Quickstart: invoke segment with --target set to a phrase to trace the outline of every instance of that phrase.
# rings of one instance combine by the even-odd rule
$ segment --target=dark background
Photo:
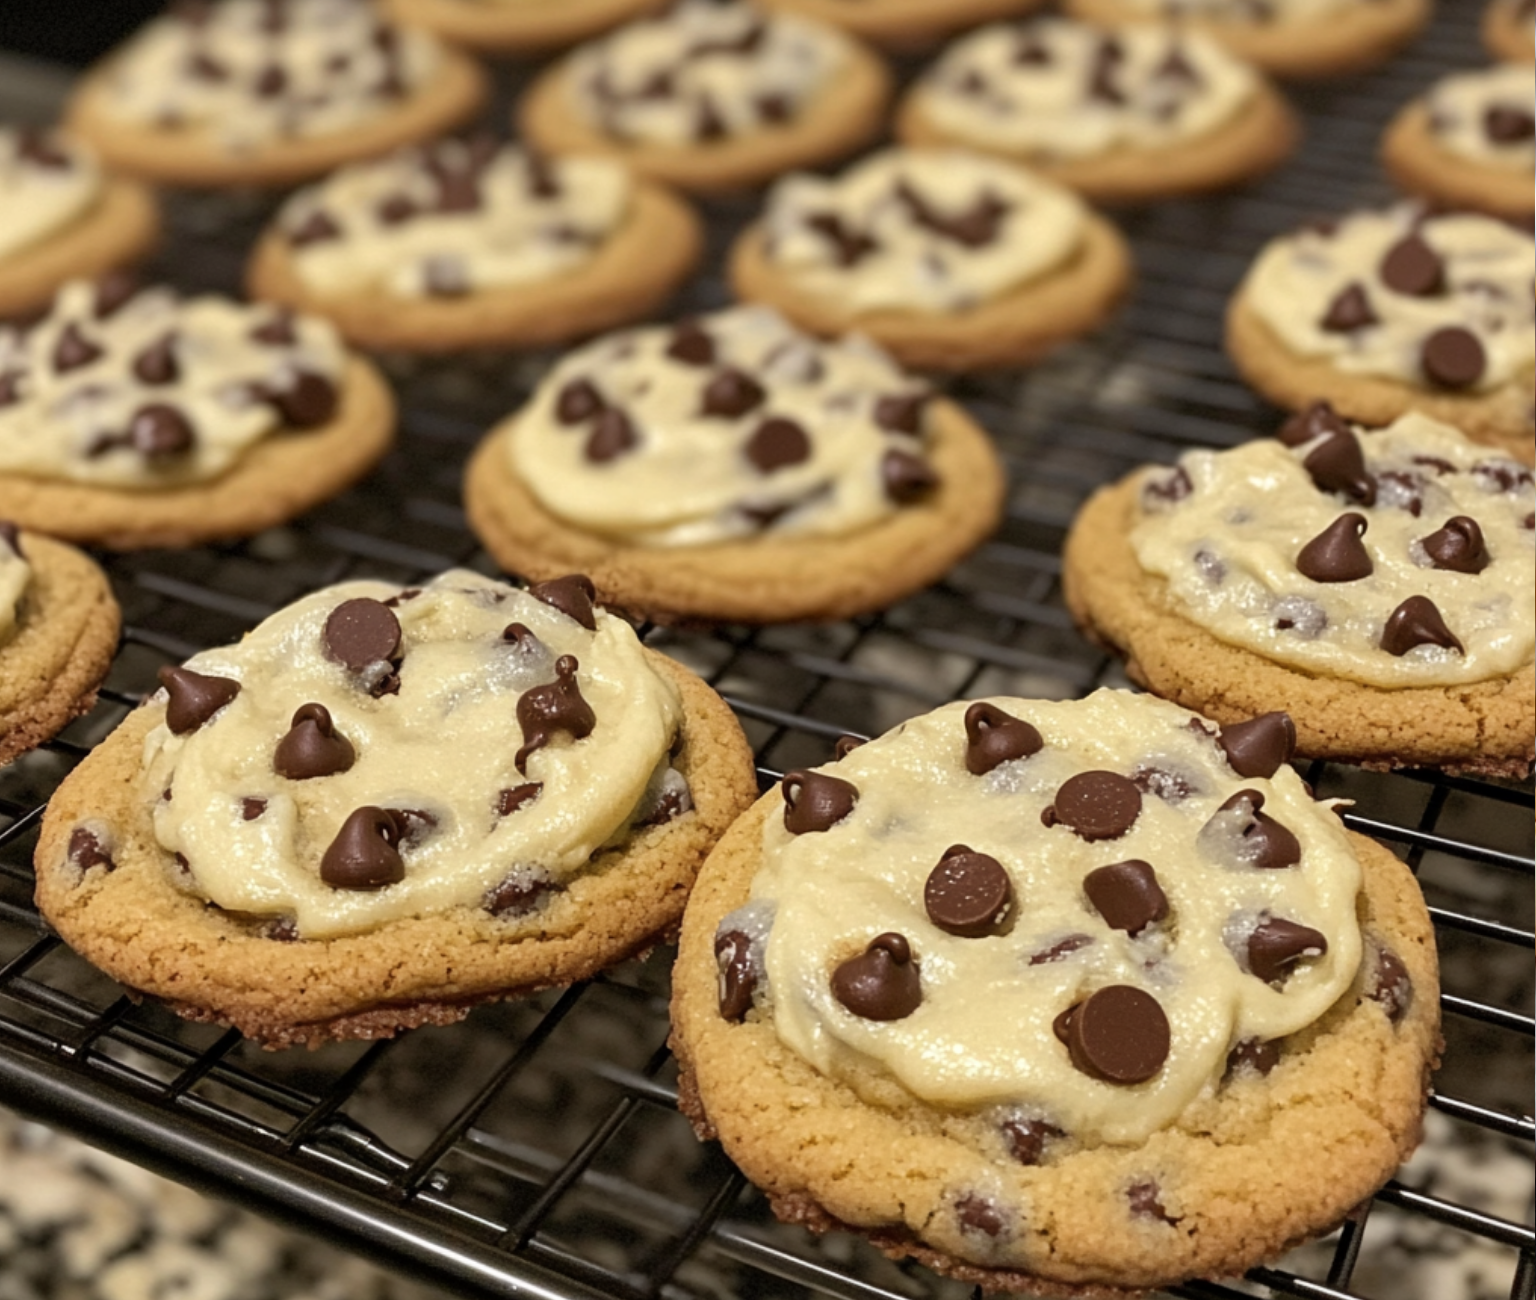
[[[72,64],[88,63],[120,41],[131,30],[164,6],[157,0],[0,0],[0,47]]]

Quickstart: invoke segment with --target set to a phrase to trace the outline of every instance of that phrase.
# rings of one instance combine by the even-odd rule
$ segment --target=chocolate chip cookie
[[[403,25],[429,29],[448,42],[474,50],[500,54],[522,54],[561,48],[597,35],[621,23],[663,7],[665,0],[575,0],[530,4],[512,0],[386,0],[392,16]]]
[[[764,8],[800,15],[839,27],[882,48],[919,53],[930,52],[934,43],[951,34],[993,20],[1018,16],[1040,7],[1043,0],[759,0]]]

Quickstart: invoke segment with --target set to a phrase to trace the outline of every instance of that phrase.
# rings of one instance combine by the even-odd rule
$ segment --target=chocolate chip
[[[55,346],[52,358],[52,365],[55,373],[65,373],[88,364],[103,355],[103,350],[83,334],[76,322],[70,322],[64,328]]]
[[[1421,352],[1421,367],[1428,381],[1445,388],[1460,389],[1475,385],[1485,373],[1487,364],[1486,352],[1475,334],[1463,327],[1452,326],[1437,329],[1425,338]]]
[[[176,407],[165,403],[151,403],[140,407],[133,415],[128,426],[127,443],[147,460],[159,460],[183,455],[191,450],[195,441],[195,434],[185,415]]]
[[[861,954],[841,963],[831,975],[831,989],[834,996],[845,1008],[864,1019],[887,1021],[903,1019],[917,1009],[922,999],[919,967],[906,938],[899,933],[887,932],[876,937]]]
[[[375,206],[374,213],[376,218],[382,225],[393,226],[405,223],[415,217],[419,210],[417,203],[408,195],[397,193],[385,197]]]
[[[1064,1136],[1062,1129],[1042,1119],[1021,1118],[1005,1121],[1001,1126],[1004,1137],[1015,1160],[1026,1166],[1033,1166],[1041,1163],[1046,1142],[1052,1138]]]
[[[705,93],[700,95],[697,105],[693,127],[693,137],[699,141],[713,141],[723,139],[728,133],[728,127],[709,95]]]
[[[1116,106],[1125,104],[1127,97],[1115,82],[1115,76],[1124,57],[1124,51],[1118,39],[1112,35],[1106,35],[1100,40],[1090,65],[1086,96],[1090,100],[1094,100]]]
[[[1058,1017],[1053,1028],[1066,1044],[1074,1066],[1087,1075],[1117,1085],[1133,1085],[1156,1076],[1168,1057],[1171,1037],[1168,1020],[1159,1003],[1147,992],[1129,985],[1112,985],[1099,990]]]
[[[527,759],[551,741],[556,734],[565,733],[575,742],[588,737],[596,726],[596,715],[581,693],[577,677],[580,662],[572,655],[562,655],[555,663],[556,681],[529,689],[519,697],[516,710],[524,741],[515,757],[515,765],[520,773],[526,772]]]
[[[284,943],[297,942],[300,936],[295,918],[288,916],[281,916],[269,920],[260,931],[260,937],[271,941]]]
[[[1516,143],[1530,139],[1536,134],[1536,120],[1530,111],[1509,105],[1491,105],[1484,111],[1483,128],[1487,138],[1496,143]]]
[[[1339,493],[1362,506],[1371,506],[1376,502],[1377,485],[1373,476],[1366,471],[1362,449],[1358,438],[1351,431],[1333,433],[1311,451],[1302,462],[1317,489],[1326,493]]]
[[[834,755],[836,760],[841,760],[847,756],[856,749],[868,742],[864,739],[853,735],[842,735],[836,742],[834,748]]]
[[[294,227],[286,232],[287,241],[291,247],[303,247],[340,238],[341,229],[325,210],[317,208]]]
[[[1141,764],[1131,773],[1131,780],[1143,794],[1151,794],[1172,805],[1181,802],[1194,791],[1194,786],[1185,776],[1150,764]]]
[[[989,193],[982,194],[968,210],[953,216],[947,215],[934,207],[905,180],[896,186],[895,196],[906,208],[915,224],[966,248],[977,249],[994,243],[997,239],[1002,221],[1012,210],[1012,205]]]
[[[278,743],[274,755],[274,768],[282,776],[295,780],[317,778],[348,771],[355,761],[355,748],[345,737],[337,733],[330,712],[322,705],[314,702],[301,705],[293,715],[291,728]]]
[[[77,826],[71,831],[66,850],[67,861],[78,870],[84,871],[102,865],[108,872],[115,870],[116,864],[107,848],[96,834],[84,826]]]
[[[202,674],[183,667],[167,665],[160,668],[157,675],[159,683],[167,691],[166,724],[174,735],[183,735],[195,731],[239,694],[242,685],[237,681],[226,677]]]
[[[939,482],[939,477],[926,458],[893,448],[884,454],[881,464],[882,480],[887,497],[897,504],[911,504],[929,495]]]
[[[1162,920],[1168,915],[1168,901],[1158,882],[1153,867],[1142,859],[1132,859],[1098,868],[1085,875],[1083,886],[1089,901],[1109,926],[1135,936],[1149,925]]]
[[[349,814],[332,842],[322,856],[320,868],[321,880],[335,888],[364,891],[378,890],[404,879],[404,865],[398,849],[403,827],[394,811],[374,806],[363,806]]]
[[[606,404],[598,391],[590,381],[580,378],[568,382],[562,386],[556,398],[555,413],[557,421],[565,425],[575,425],[585,422],[607,408]]]
[[[158,386],[176,382],[180,375],[180,368],[175,349],[176,334],[172,331],[166,333],[139,353],[132,363],[133,373],[141,383],[150,386]]]
[[[525,870],[514,873],[487,891],[482,900],[482,907],[493,916],[521,916],[532,914],[549,895],[565,891],[564,886],[548,878]]]
[[[1423,492],[1427,481],[1417,473],[1384,469],[1377,477],[1378,504],[1385,507],[1406,509],[1414,518],[1420,516],[1423,509]]]
[[[765,390],[752,377],[737,369],[728,367],[717,372],[706,385],[703,391],[700,410],[702,415],[726,418],[737,418],[756,408],[765,400]]]
[[[1072,954],[1091,945],[1093,941],[1091,936],[1084,934],[1074,934],[1066,937],[1047,948],[1032,954],[1027,964],[1034,965],[1048,964],[1063,960]]]
[[[22,545],[20,529],[14,522],[7,520],[0,520],[0,538],[17,558],[26,559],[27,557]]]
[[[1160,1187],[1155,1181],[1147,1180],[1132,1185],[1126,1192],[1132,1217],[1154,1219],[1170,1225],[1178,1223],[1179,1219],[1169,1214],[1160,1198]]]
[[[108,319],[140,292],[140,284],[136,276],[129,272],[120,270],[107,273],[96,281],[94,295],[93,316],[98,320]]]
[[[267,811],[268,801],[265,797],[248,796],[241,799],[241,815],[243,821],[252,821],[260,818]]]
[[[1375,962],[1370,976],[1368,997],[1382,1005],[1391,1023],[1398,1024],[1412,1005],[1414,991],[1412,981],[1406,967],[1399,957],[1388,948],[1377,948]]]
[[[696,320],[686,319],[677,323],[666,350],[666,356],[687,365],[706,366],[714,363],[716,352],[714,343],[711,337]]]
[[[347,600],[335,607],[327,618],[322,633],[322,640],[327,656],[354,672],[360,672],[377,662],[393,660],[400,645],[401,629],[395,613],[380,601],[365,596]]]
[[[958,937],[979,938],[1000,933],[1006,928],[1013,905],[1013,891],[1010,877],[999,861],[988,854],[976,852],[961,843],[948,848],[925,881],[924,902],[928,917],[937,928]]]
[[[634,825],[638,827],[652,827],[666,824],[694,807],[690,789],[685,782],[679,786],[671,786],[665,789],[643,816],[636,816]],[[681,773],[676,773],[678,780],[682,780]]]
[[[0,409],[21,401],[20,382],[23,377],[23,373],[19,371],[0,372]]]
[[[1329,402],[1319,399],[1287,419],[1276,433],[1279,440],[1288,447],[1296,447],[1328,435],[1352,435],[1348,425],[1338,414]]]
[[[1199,832],[1200,843],[1220,859],[1232,859],[1239,864],[1267,870],[1285,869],[1301,861],[1301,847],[1297,838],[1289,829],[1262,810],[1266,797],[1258,790],[1244,789],[1229,797]]]
[[[1181,46],[1173,42],[1169,47],[1164,59],[1153,69],[1152,76],[1154,80],[1175,81],[1192,88],[1202,86],[1203,80],[1197,68],[1190,62]]]
[[[965,763],[968,772],[974,775],[984,775],[1005,762],[1031,756],[1043,747],[1044,741],[1037,729],[1027,722],[1011,715],[989,702],[979,701],[966,708],[964,724],[967,740]]]
[[[1444,265],[1440,256],[1416,232],[1399,239],[1385,254],[1380,264],[1378,274],[1387,287],[1400,294],[1418,297],[1433,296],[1444,289]]]
[[[1281,1039],[1264,1040],[1247,1038],[1239,1041],[1229,1052],[1224,1073],[1229,1077],[1244,1072],[1255,1072],[1261,1077],[1268,1075],[1279,1061]]]
[[[1291,761],[1295,751],[1296,739],[1295,725],[1289,714],[1282,710],[1259,715],[1247,721],[1225,725],[1219,731],[1217,741],[1233,771],[1239,776],[1250,779],[1268,779],[1274,776],[1281,766]]]
[[[1250,973],[1272,986],[1280,987],[1301,959],[1325,955],[1328,947],[1325,937],[1315,929],[1281,918],[1264,918],[1249,936],[1246,949]]]
[[[793,104],[786,95],[775,93],[758,94],[752,101],[759,120],[777,125],[789,121],[794,112]]]
[[[1357,581],[1373,573],[1374,565],[1361,539],[1368,526],[1365,516],[1355,511],[1340,516],[1317,536],[1303,546],[1296,559],[1296,567],[1305,577],[1320,583],[1337,583]]]
[[[837,213],[829,212],[811,214],[804,219],[804,224],[831,243],[836,263],[843,267],[852,267],[877,250],[879,246],[877,241],[865,234],[848,227]]]
[[[327,378],[307,369],[299,369],[281,386],[268,384],[261,387],[260,396],[277,411],[285,424],[290,427],[304,429],[314,428],[329,422],[337,410],[339,399],[335,385]]]
[[[589,631],[596,631],[594,601],[596,593],[591,579],[582,574],[571,574],[529,586],[527,590],[529,595],[567,616]]]
[[[617,408],[610,407],[601,411],[584,444],[583,453],[588,461],[595,464],[607,463],[634,449],[640,442],[633,424],[625,413]]]
[[[509,816],[538,797],[544,786],[539,782],[529,782],[499,791],[495,807],[499,816]]]
[[[273,317],[252,329],[249,336],[252,340],[274,347],[286,347],[294,345],[297,341],[292,312],[281,308]]]
[[[1427,596],[1415,595],[1404,600],[1390,614],[1384,626],[1380,642],[1381,648],[1391,655],[1399,657],[1420,645],[1431,645],[1453,650],[1460,655],[1465,653],[1463,645],[1447,626],[1438,608]]]
[[[792,834],[825,832],[852,812],[858,801],[859,791],[852,783],[823,773],[805,770],[794,770],[785,774],[781,782],[781,790],[785,805],[784,826]]]
[[[512,622],[505,626],[500,636],[503,643],[513,646],[520,652],[531,653],[542,647],[542,643],[532,631],[520,622]]]
[[[740,1022],[752,1008],[754,995],[757,985],[757,971],[752,955],[752,940],[746,933],[734,929],[717,933],[714,943],[714,952],[718,973],[718,1003],[720,1016],[728,1022]]]
[[[18,158],[41,168],[51,170],[70,170],[73,165],[70,156],[42,131],[35,129],[21,129],[16,136],[15,151]]]
[[[769,474],[779,469],[802,463],[810,458],[812,448],[809,436],[799,423],[783,417],[770,417],[761,423],[746,445],[745,454],[759,472]]]
[[[1468,574],[1477,574],[1487,567],[1490,559],[1480,527],[1474,519],[1466,516],[1454,516],[1448,520],[1443,527],[1423,539],[1421,544],[1435,568]]]
[[[1511,460],[1484,460],[1473,465],[1470,472],[1482,490],[1490,493],[1507,494],[1521,491],[1532,486],[1533,476],[1531,471]]]
[[[1048,66],[1054,61],[1050,48],[1033,27],[1025,26],[1017,30],[1015,43],[1012,53],[1012,63],[1021,66]]]
[[[922,417],[933,395],[928,390],[918,390],[908,393],[882,395],[875,400],[873,411],[874,422],[881,428],[891,431],[916,435],[921,431]]]
[[[1275,630],[1292,631],[1302,639],[1316,639],[1328,625],[1327,613],[1320,605],[1303,597],[1291,595],[1278,599],[1272,608],[1276,616],[1274,623]]]
[[[1324,332],[1349,333],[1379,323],[1363,284],[1357,281],[1349,284],[1333,298],[1320,324]]]
[[[1154,510],[1182,501],[1193,492],[1193,484],[1186,470],[1181,466],[1176,466],[1161,476],[1149,475],[1144,481],[1141,492],[1142,509]]]
[[[471,172],[441,172],[437,177],[438,191],[436,196],[435,211],[442,213],[458,213],[478,211],[482,204],[482,198],[477,177]]]
[[[1127,832],[1135,822],[1141,810],[1141,794],[1133,782],[1117,773],[1106,771],[1087,771],[1069,778],[1058,790],[1053,804],[1045,808],[1042,819],[1047,826],[1064,824],[1082,838],[1091,842],[1117,838]]]
[[[955,1203],[956,1218],[962,1231],[976,1232],[991,1238],[997,1238],[1003,1233],[1007,1225],[1007,1220],[1003,1212],[993,1200],[975,1193],[968,1193],[958,1198]]]

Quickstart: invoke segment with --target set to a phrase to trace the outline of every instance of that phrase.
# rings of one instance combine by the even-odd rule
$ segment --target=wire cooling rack
[[[674,1076],[665,1044],[668,952],[559,993],[477,1011],[463,1026],[418,1030],[392,1042],[273,1054],[134,1001],[63,948],[33,910],[30,859],[44,802],[63,775],[152,687],[157,666],[233,638],[275,608],[319,585],[361,575],[407,582],[454,564],[492,568],[467,531],[459,503],[460,468],[482,431],[521,400],[550,358],[485,356],[432,365],[390,362],[404,410],[401,444],[365,484],[293,524],[239,545],[102,557],[127,617],[122,645],[99,707],[43,749],[0,772],[0,1101],[157,1170],[334,1240],[465,1296],[576,1297],[966,1297],[970,1289],[882,1258],[858,1240],[782,1228],[714,1146],[697,1144],[675,1110]],[[940,584],[879,615],[828,626],[651,633],[651,641],[700,671],[727,696],[748,728],[765,782],[789,766],[824,761],[841,732],[874,733],[953,698],[997,692],[1063,697],[1122,682],[1116,666],[1075,635],[1059,596],[1059,549],[1066,523],[1093,486],[1192,444],[1225,445],[1273,428],[1276,417],[1237,382],[1219,347],[1221,307],[1262,240],[1319,214],[1389,197],[1374,162],[1375,140],[1393,109],[1446,68],[1479,63],[1473,3],[1445,5],[1431,33],[1383,72],[1301,94],[1309,124],[1304,154],[1266,183],[1232,196],[1123,214],[1141,272],[1136,296],[1115,327],[1025,374],[959,381],[952,388],[996,437],[1012,476],[1008,518],[997,536]],[[1532,789],[1413,773],[1387,777],[1317,763],[1306,774],[1322,794],[1355,798],[1349,822],[1407,857],[1431,901],[1444,964],[1447,1053],[1432,1101],[1453,1156],[1500,1146],[1528,1159],[1531,1145]],[[1190,1283],[1173,1294],[1210,1300],[1256,1293],[1321,1298],[1374,1294],[1355,1268],[1364,1241],[1384,1221],[1434,1230],[1443,1254],[1494,1258],[1498,1293],[1531,1298],[1536,1271],[1527,1176],[1523,1215],[1490,1211],[1481,1197],[1404,1177],[1350,1216],[1327,1246],[1229,1285]],[[173,196],[159,274],[184,287],[236,289],[244,252],[270,207],[257,198]],[[0,76],[0,108],[46,118],[66,86],[62,77],[20,74]],[[711,208],[712,266],[751,205]],[[713,268],[684,295],[687,309],[725,301]]]

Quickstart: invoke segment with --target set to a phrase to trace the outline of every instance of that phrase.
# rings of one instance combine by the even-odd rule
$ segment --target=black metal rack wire
[[[315,586],[362,574],[406,581],[455,564],[490,567],[465,528],[458,495],[461,466],[482,431],[520,400],[549,358],[477,356],[446,364],[390,363],[404,411],[400,446],[365,484],[293,524],[239,545],[102,557],[126,614],[123,644],[98,708],[41,750],[0,772],[0,1102],[178,1179],[340,1242],[461,1294],[567,1300],[583,1297],[962,1297],[969,1291],[836,1235],[819,1241],[779,1225],[715,1147],[697,1145],[677,1112],[666,1034],[667,952],[565,991],[478,1011],[463,1025],[307,1053],[262,1054],[234,1033],[183,1023],[153,1005],[138,1005],[63,947],[32,908],[30,858],[43,805],[56,783],[152,686],[158,665],[232,638],[275,608]],[[1218,345],[1225,298],[1261,242],[1311,216],[1389,197],[1373,161],[1376,137],[1392,110],[1445,69],[1477,63],[1476,4],[1459,0],[1408,54],[1369,77],[1303,92],[1309,130],[1303,153],[1270,181],[1230,196],[1122,214],[1141,268],[1137,294],[1116,326],[1027,373],[960,381],[951,387],[996,437],[1013,477],[1007,520],[998,535],[942,583],[881,614],[840,624],[684,633],[652,628],[651,641],[698,669],[730,699],[749,731],[765,781],[791,765],[823,761],[842,731],[871,733],[953,698],[999,691],[1062,697],[1121,682],[1116,666],[1077,637],[1060,601],[1058,552],[1066,523],[1092,487],[1190,444],[1224,445],[1272,428],[1276,417],[1237,382]],[[1313,764],[1306,774],[1322,793],[1356,799],[1349,823],[1405,855],[1430,896],[1445,969],[1446,1059],[1430,1104],[1448,1119],[1457,1149],[1493,1142],[1531,1151],[1532,787]],[[1258,1293],[1323,1299],[1356,1296],[1355,1264],[1372,1220],[1402,1214],[1449,1228],[1468,1249],[1492,1249],[1510,1266],[1510,1296],[1529,1300],[1536,1284],[1536,1233],[1529,1218],[1496,1214],[1465,1197],[1394,1181],[1347,1219],[1323,1253],[1253,1272],[1245,1284],[1188,1283],[1172,1294],[1208,1300]],[[186,288],[237,287],[242,257],[270,204],[248,197],[178,196],[168,203],[172,232],[156,270]],[[0,110],[44,116],[64,90],[63,78],[0,76]],[[751,205],[711,208],[712,262]],[[710,307],[726,297],[716,272],[708,272],[686,293],[684,307]]]

